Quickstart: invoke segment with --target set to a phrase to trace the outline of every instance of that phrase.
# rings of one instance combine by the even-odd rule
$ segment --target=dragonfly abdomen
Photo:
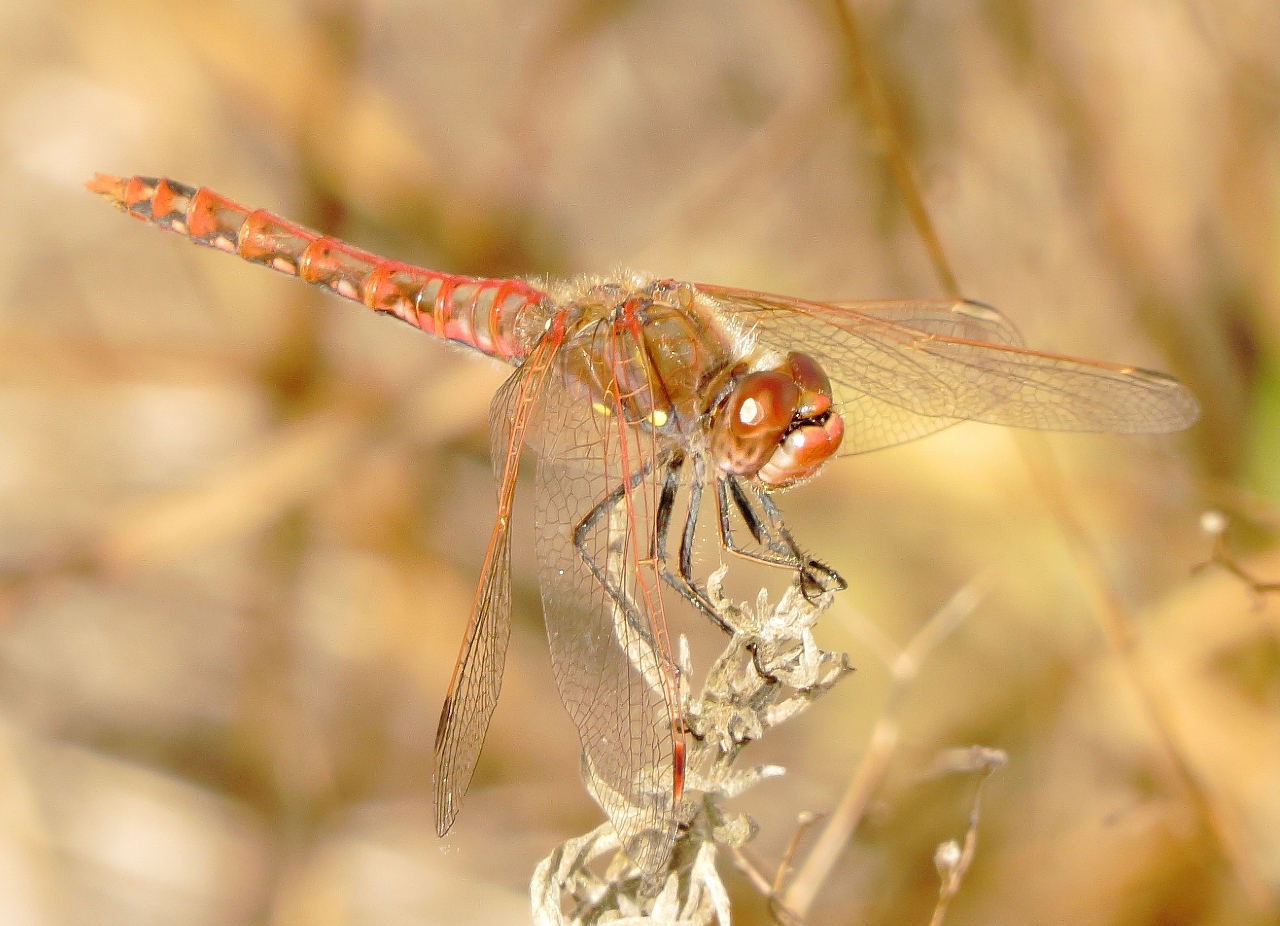
[[[180,234],[199,244],[212,247],[323,287],[339,295],[398,318],[429,333],[465,345],[502,360],[519,364],[533,346],[520,332],[520,315],[548,298],[545,293],[522,280],[477,278],[448,274],[382,258],[286,220],[265,210],[251,210],[206,188],[194,188],[166,178],[131,177],[127,179],[99,174],[87,186],[132,216]]]

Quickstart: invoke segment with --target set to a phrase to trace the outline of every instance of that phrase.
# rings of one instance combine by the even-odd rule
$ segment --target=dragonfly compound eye
[[[756,479],[769,488],[783,488],[813,476],[838,449],[843,438],[844,424],[839,414],[832,412],[816,420],[803,422],[788,432],[769,459],[756,473]]]
[[[827,413],[832,405],[832,393],[830,381],[825,371],[817,361],[806,353],[792,352],[787,355],[787,369],[794,381],[801,388],[801,395],[795,411],[795,417],[801,419],[812,419]]]
[[[838,449],[843,437],[844,425],[841,416],[834,411],[830,380],[821,365],[808,354],[793,351],[787,355],[784,369],[799,391],[790,424],[766,461],[761,464],[754,476],[763,485],[770,488],[786,487],[813,476]]]
[[[711,452],[721,470],[736,475],[753,475],[768,461],[792,422],[802,392],[792,378],[781,371],[759,371],[747,374],[738,381],[716,413],[711,435]]]

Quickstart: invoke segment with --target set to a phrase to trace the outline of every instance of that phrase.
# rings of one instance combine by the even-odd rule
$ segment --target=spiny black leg
[[[654,552],[663,579],[684,598],[707,615],[726,632],[731,632],[711,603],[708,595],[692,574],[692,548],[703,487],[701,478],[697,474],[691,483],[690,494],[679,554],[679,572],[673,574],[668,565],[667,542],[675,499],[679,487],[681,471],[686,461],[684,455],[677,451],[668,462],[656,520]]]
[[[846,581],[835,571],[820,561],[806,557],[800,550],[786,526],[780,511],[767,493],[758,493],[757,498],[768,519],[782,537],[797,561],[805,564],[801,571],[802,591],[809,601],[828,591],[843,591],[848,587]],[[811,582],[816,590],[811,595],[804,586]]]
[[[676,496],[679,486],[680,473],[685,461],[684,453],[676,449],[667,461],[663,484],[658,506],[651,555],[657,561],[666,563],[666,539],[668,534]]]
[[[754,501],[760,505],[765,517],[763,522],[740,481],[731,477],[720,477],[717,482],[717,489],[721,538],[725,548],[736,554],[755,561],[796,570],[800,579],[802,593],[811,600],[828,591],[842,590],[848,586],[837,573],[826,565],[803,554],[787,529],[780,512],[767,494],[753,491]],[[733,536],[729,508],[731,495],[733,504],[756,541],[769,550],[769,554],[757,551],[749,551],[739,546]]]
[[[586,534],[621,501],[628,492],[633,491],[655,466],[651,461],[647,463],[600,500],[573,529],[572,539],[578,554],[610,597],[626,616],[627,621],[649,646],[653,647],[654,643],[647,627],[643,626],[645,622],[637,617],[639,610],[629,596],[625,588],[612,582],[588,550],[586,544]],[[668,465],[668,460],[660,457],[657,465]],[[662,512],[660,504],[658,515],[661,520]]]
[[[658,565],[661,577],[684,598],[707,615],[726,632],[730,630],[716,611],[705,591],[692,577],[692,547],[702,490],[701,478],[695,478],[691,487],[690,501],[682,536],[679,573],[673,573],[668,566],[667,542],[682,470],[687,461],[680,449],[672,449],[656,462],[666,470],[655,518],[655,529],[650,552]],[[638,610],[625,590],[612,581],[587,548],[587,534],[652,471],[653,466],[647,463],[625,483],[621,483],[598,502],[575,527],[572,535],[574,544],[580,557],[617,606],[627,615],[627,621],[648,643],[652,644],[649,631],[637,617]]]
[[[726,477],[721,479],[720,486],[722,491],[727,488],[740,515],[756,542],[766,546],[775,553],[781,553],[775,541],[767,535],[763,525],[745,495],[738,480]],[[722,503],[722,531],[730,530],[727,505]]]
[[[696,532],[697,522],[701,507],[703,488],[703,482],[700,473],[691,485],[684,529],[682,533],[679,560],[679,573],[690,585],[697,586],[693,579],[693,570],[692,561]]]
[[[650,553],[664,581],[727,632],[732,632],[714,608],[706,591],[694,576],[692,558],[704,484],[700,473],[691,481],[690,494],[681,539],[677,573],[669,569],[667,545],[681,474],[687,461],[681,450],[673,448],[645,465],[603,497],[574,528],[572,538],[579,555],[636,632],[651,646],[653,641],[626,589],[613,582],[587,548],[587,534],[658,466],[666,468],[657,507]],[[828,566],[803,554],[786,528],[780,512],[766,494],[754,492],[749,496],[736,478],[719,476],[717,480],[717,504],[722,545],[729,551],[750,560],[798,571],[804,596],[811,599],[828,591],[846,588],[844,580]],[[730,506],[737,510],[754,538],[768,553],[740,548],[732,534]],[[753,503],[759,504],[764,516],[758,514]]]
[[[802,559],[793,555],[793,551],[769,535],[748,500],[732,477],[718,477],[717,482],[717,503],[722,544],[729,551],[746,559],[774,566],[796,569],[802,565]],[[738,544],[733,535],[731,516],[731,510],[737,510],[755,540],[767,549],[769,553],[748,550]]]

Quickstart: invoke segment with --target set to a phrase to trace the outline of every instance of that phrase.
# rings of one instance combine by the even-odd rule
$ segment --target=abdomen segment
[[[206,188],[195,188],[168,179],[136,176],[126,179],[98,173],[86,186],[134,217],[178,233],[199,244],[212,247],[324,287],[337,294],[399,318],[423,330],[473,348],[504,361],[519,363],[533,346],[518,335],[518,318],[524,310],[545,300],[546,294],[522,280],[473,278],[442,273],[383,258],[288,221],[265,210],[250,210]]]

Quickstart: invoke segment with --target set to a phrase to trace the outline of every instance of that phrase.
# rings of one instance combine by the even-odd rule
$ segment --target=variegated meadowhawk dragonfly
[[[1028,350],[1011,323],[989,306],[955,300],[830,303],[627,274],[549,283],[456,276],[387,260],[214,193],[165,179],[97,176],[88,186],[134,217],[317,285],[515,367],[492,401],[490,427],[499,505],[479,587],[436,734],[436,830],[449,831],[472,776],[499,690],[509,632],[510,515],[522,447],[535,452],[539,580],[556,684],[580,737],[594,791],[634,862],[648,872],[661,867],[673,844],[684,777],[684,735],[678,669],[660,591],[664,583],[715,620],[716,612],[694,572],[692,551],[704,490],[713,489],[720,543],[732,552],[794,571],[809,596],[844,586],[836,572],[799,550],[773,501],[774,492],[810,478],[832,457],[892,446],[966,420],[1048,430],[1154,433],[1185,429],[1199,414],[1192,394],[1163,373]],[[730,527],[737,516],[755,541],[741,546]],[[682,510],[675,503],[683,486],[689,495]],[[679,550],[669,550],[675,525]]]

